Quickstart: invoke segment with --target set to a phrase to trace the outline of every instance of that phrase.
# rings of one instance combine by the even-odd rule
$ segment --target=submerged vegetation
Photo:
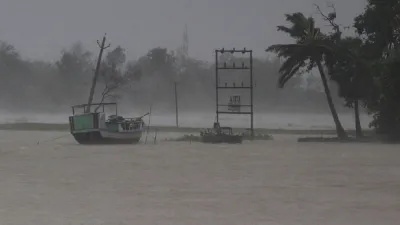
[[[248,141],[265,140],[263,141],[269,140],[273,140],[273,138],[271,135],[262,133],[258,133],[256,132],[253,137],[248,132],[243,134],[243,139],[244,141]],[[172,141],[193,142],[201,142],[202,140],[201,136],[199,135],[190,134],[186,134],[182,136],[177,138],[169,139],[167,140]]]

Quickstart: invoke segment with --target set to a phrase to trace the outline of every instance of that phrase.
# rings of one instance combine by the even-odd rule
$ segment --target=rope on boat
[[[38,145],[42,143],[45,143],[50,142],[55,140],[60,139],[67,136],[68,136],[72,135],[68,133],[69,134],[64,134],[64,135],[53,138],[46,140],[42,141],[38,141],[37,144]]]

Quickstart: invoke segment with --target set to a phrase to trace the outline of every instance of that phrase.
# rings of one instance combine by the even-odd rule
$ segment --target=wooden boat
[[[70,131],[76,141],[80,144],[129,144],[138,143],[141,139],[145,124],[142,119],[146,114],[144,116],[133,118],[125,118],[117,114],[117,103],[94,103],[90,105],[102,110],[98,113],[95,109],[95,112],[87,113],[88,104],[72,106],[72,116],[69,117]],[[111,106],[115,108],[115,112],[113,115],[107,116],[104,110],[106,106]],[[76,113],[79,109],[83,109],[83,113]]]

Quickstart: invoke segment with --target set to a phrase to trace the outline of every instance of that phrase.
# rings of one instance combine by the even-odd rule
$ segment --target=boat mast
[[[98,76],[100,71],[100,67],[102,58],[103,51],[107,48],[111,46],[110,45],[109,43],[106,47],[105,44],[106,38],[106,34],[105,34],[102,40],[101,45],[99,41],[97,41],[98,46],[100,47],[100,51],[98,57],[97,63],[94,76],[92,81],[92,85],[90,91],[87,108],[86,109],[85,111],[86,113],[90,113],[95,89],[97,81]]]

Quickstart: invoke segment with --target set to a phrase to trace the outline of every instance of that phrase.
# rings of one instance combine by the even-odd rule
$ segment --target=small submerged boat
[[[212,129],[208,129],[202,132],[201,133],[200,135],[203,143],[225,143],[238,144],[242,143],[243,138],[243,134],[233,134],[232,128],[230,127],[220,127],[219,123],[214,123],[214,127]]]
[[[70,131],[76,141],[80,144],[129,144],[138,143],[140,140],[145,127],[145,124],[142,118],[148,114],[146,114],[140,117],[132,118],[125,118],[117,114],[117,103],[94,103],[90,106],[97,106],[96,109],[100,109],[101,111],[96,110],[93,112],[88,112],[87,107],[90,105],[86,104],[72,106],[72,111],[73,115],[69,117]],[[109,107],[114,107],[115,111],[112,115],[107,116],[104,110],[106,106]],[[83,109],[83,113],[77,113],[78,109]]]

